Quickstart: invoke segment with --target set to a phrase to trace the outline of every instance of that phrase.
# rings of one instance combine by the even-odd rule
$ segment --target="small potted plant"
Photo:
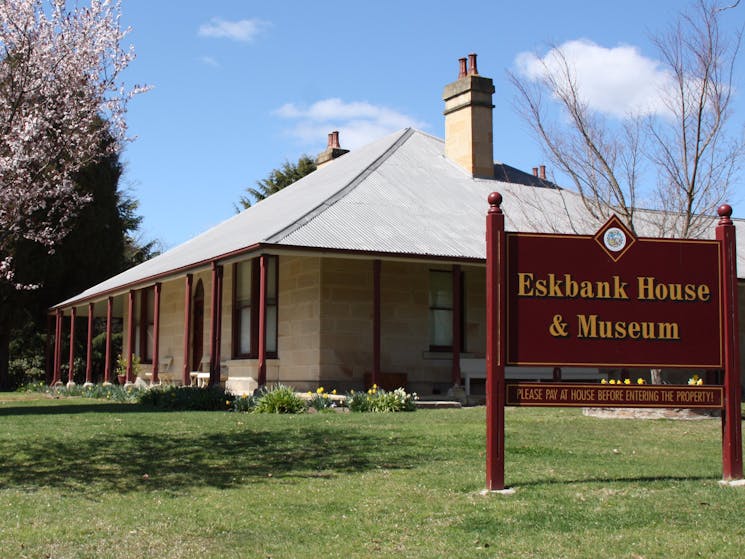
[[[122,385],[126,384],[127,380],[126,374],[127,370],[127,360],[120,353],[117,357],[115,370],[119,384]],[[140,361],[138,355],[132,355],[132,381],[136,380],[140,372]]]

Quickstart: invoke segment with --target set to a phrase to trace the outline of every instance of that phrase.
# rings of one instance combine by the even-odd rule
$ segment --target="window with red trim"
[[[259,328],[259,257],[234,264],[233,315],[233,358],[258,358]],[[277,358],[278,292],[277,256],[265,256],[267,268],[266,281],[266,349],[268,358]]]

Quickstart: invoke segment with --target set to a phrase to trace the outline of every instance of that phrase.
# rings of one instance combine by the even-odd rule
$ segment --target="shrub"
[[[308,392],[309,398],[307,402],[307,406],[318,411],[330,411],[339,406],[343,406],[343,401],[337,401],[336,394],[336,389],[329,393],[325,391],[324,387],[319,387],[315,393]]]
[[[46,375],[44,368],[44,359],[40,356],[23,356],[9,361],[8,378],[11,386],[21,386],[44,381]]]
[[[365,392],[360,392],[352,391],[347,394],[346,404],[350,411],[355,412],[367,412],[371,411],[371,400]]]
[[[162,409],[173,410],[216,411],[232,409],[235,397],[220,387],[203,387],[205,388],[186,386],[160,386],[143,390],[139,395],[138,403]]]
[[[243,394],[243,395],[234,398],[230,411],[241,412],[247,412],[251,411],[255,408],[257,401],[256,396]]]
[[[299,397],[291,387],[279,384],[272,387],[265,388],[261,390],[257,397],[256,405],[252,410],[257,413],[288,413],[292,414],[301,413],[306,410],[306,404],[303,399]]]
[[[347,396],[347,407],[354,412],[389,412],[414,411],[416,408],[415,402],[418,398],[416,393],[409,394],[402,387],[390,392],[378,388],[376,384],[366,392],[350,392]]]
[[[63,397],[78,397],[98,399],[103,399],[123,403],[137,403],[143,393],[147,392],[147,388],[140,388],[133,386],[124,387],[116,385],[96,385],[88,386],[76,385],[69,388],[65,386],[47,387],[46,392],[54,396]]]
[[[48,388],[47,384],[43,381],[33,381],[20,385],[17,390],[19,392],[27,392],[46,393]]]

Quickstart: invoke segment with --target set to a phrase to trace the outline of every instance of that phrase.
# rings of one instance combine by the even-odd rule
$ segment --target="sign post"
[[[487,463],[486,486],[488,491],[497,491],[504,490],[504,435],[505,380],[504,376],[506,331],[505,330],[506,278],[504,214],[500,208],[502,197],[499,193],[493,192],[488,197],[490,208],[487,216],[486,235],[487,268],[486,273],[487,292],[486,297],[487,319],[487,331],[486,364],[487,368],[486,391],[487,396],[486,459]]]
[[[504,406],[658,407],[722,409],[722,441],[723,481],[743,479],[735,229],[730,205],[720,206],[715,240],[692,240],[636,237],[615,215],[593,235],[570,235],[505,232],[501,195],[493,192],[487,197],[490,205],[486,221],[487,339],[486,357],[487,375],[487,491],[504,491]],[[611,385],[551,382],[505,383],[505,365],[553,367],[576,366],[619,368],[666,368],[724,370],[724,386]]]
[[[739,348],[738,304],[737,291],[736,256],[735,228],[731,219],[732,209],[729,205],[722,205],[718,210],[720,220],[716,228],[716,239],[722,243],[723,254],[721,275],[724,313],[724,381],[725,403],[722,415],[722,444],[723,476],[724,481],[743,479],[741,423],[741,402]]]

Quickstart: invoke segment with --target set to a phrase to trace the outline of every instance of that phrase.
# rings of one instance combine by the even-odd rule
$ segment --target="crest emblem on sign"
[[[606,231],[603,237],[603,243],[607,249],[613,252],[619,252],[626,246],[626,235],[622,230],[616,227],[612,227]]]
[[[616,215],[613,215],[599,231],[594,237],[595,240],[615,263],[627,252],[636,241],[636,237],[631,232]]]

